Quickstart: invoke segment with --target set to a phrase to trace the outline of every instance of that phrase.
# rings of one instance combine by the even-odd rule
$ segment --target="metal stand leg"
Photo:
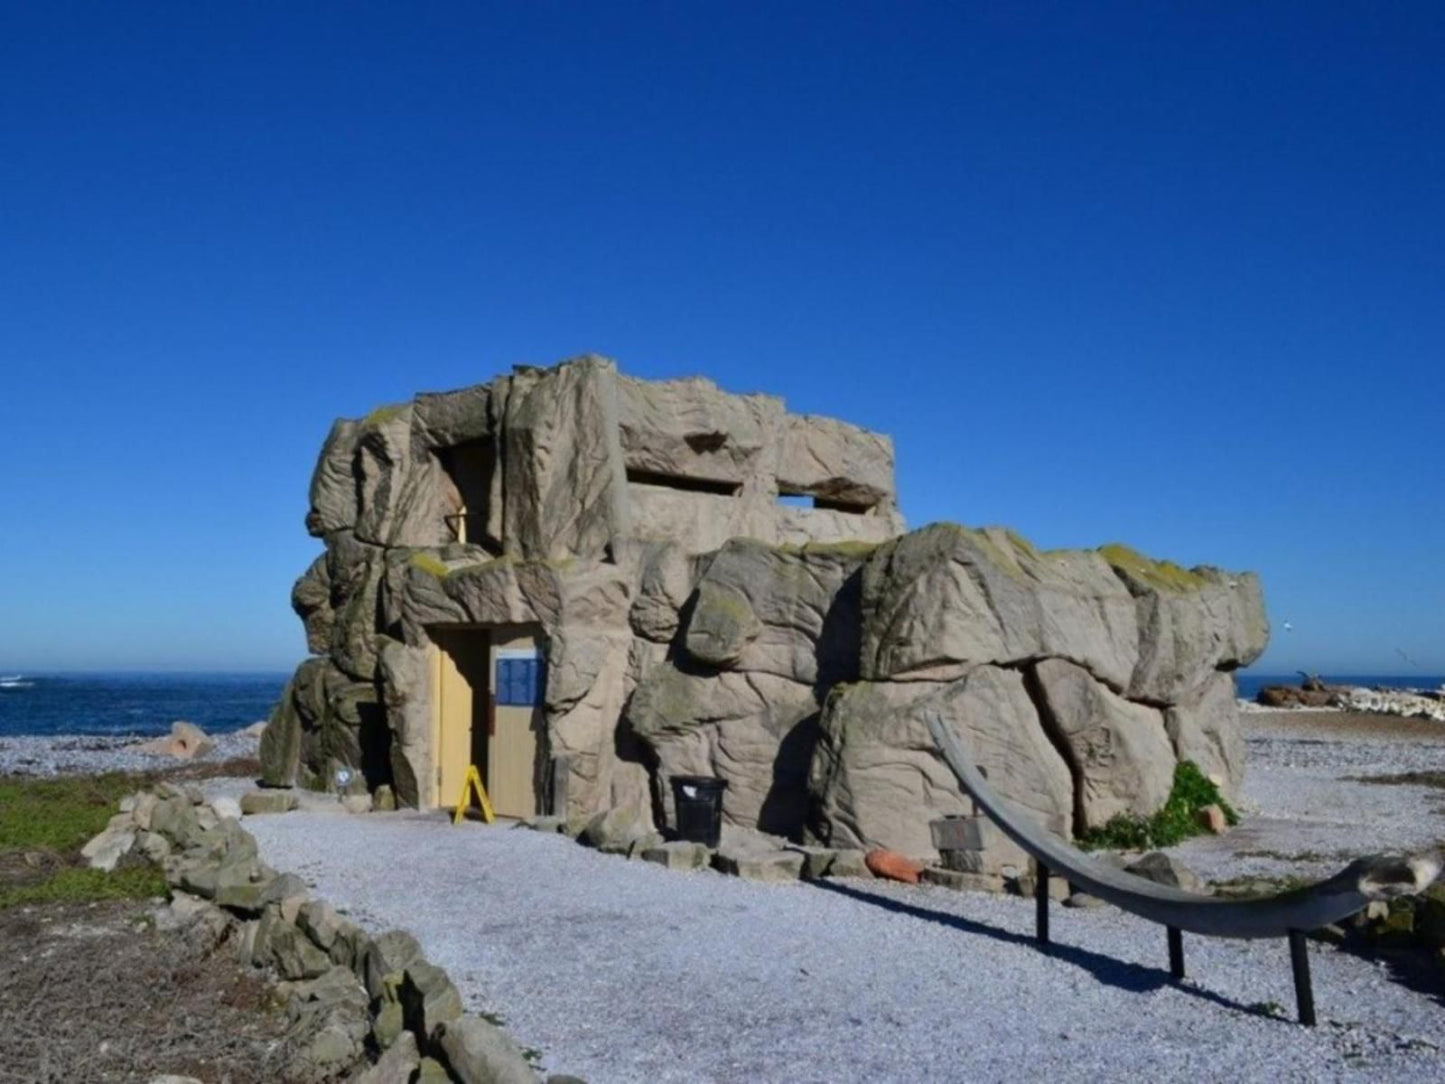
[[[1176,927],[1167,927],[1167,937],[1170,969],[1171,977],[1176,981],[1182,980],[1185,976],[1185,970],[1182,939],[1182,932]]]
[[[1292,968],[1298,1009],[1299,1022],[1305,1026],[1315,1026],[1316,1018],[1305,934],[1301,931],[1291,930],[1288,935]]]
[[[1041,863],[1036,863],[1036,884],[1035,888],[1036,904],[1036,939],[1042,945],[1046,945],[1050,942],[1049,923],[1049,869]]]

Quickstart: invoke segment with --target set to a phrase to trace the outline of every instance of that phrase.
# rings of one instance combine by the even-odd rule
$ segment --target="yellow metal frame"
[[[461,822],[471,807],[471,799],[474,792],[479,802],[485,823],[490,824],[495,823],[495,815],[476,765],[470,765],[467,770],[461,793],[458,798],[453,820],[454,825]]]

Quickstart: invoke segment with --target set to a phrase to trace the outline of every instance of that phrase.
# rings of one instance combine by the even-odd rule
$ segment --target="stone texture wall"
[[[292,600],[313,655],[296,672],[263,740],[264,778],[272,785],[329,786],[338,766],[361,768],[370,784],[393,782],[404,802],[426,802],[433,773],[428,628],[461,624],[536,624],[547,639],[546,717],[550,754],[566,758],[568,812],[578,816],[628,806],[651,818],[654,802],[653,754],[619,723],[638,681],[666,657],[709,551],[738,534],[762,540],[888,538],[903,528],[892,490],[892,448],[887,438],[836,421],[789,415],[777,397],[729,395],[702,378],[650,383],[619,376],[611,360],[588,356],[547,369],[521,368],[483,385],[378,409],[363,419],[337,421],[322,448],[311,486],[307,528],[326,548],[296,583]],[[466,461],[495,464],[490,478],[457,480],[450,475],[451,449],[480,445],[489,451]],[[779,504],[781,493],[815,496],[816,510]],[[488,494],[484,507],[463,507],[462,491]],[[466,512],[466,542],[458,541],[457,517]]]
[[[567,817],[623,808],[647,823],[672,820],[669,775],[714,773],[728,780],[724,815],[733,824],[844,847],[886,846],[919,859],[936,858],[928,821],[970,808],[928,740],[927,713],[946,712],[1001,791],[1065,833],[1096,826],[1117,813],[1151,813],[1165,800],[1177,760],[1191,759],[1233,794],[1244,771],[1231,672],[1259,656],[1269,635],[1256,576],[1156,562],[1121,546],[1041,553],[1011,531],[936,524],[905,535],[895,500],[889,439],[832,419],[791,415],[774,396],[726,394],[702,378],[652,383],[619,376],[612,362],[589,356],[548,369],[520,369],[473,388],[428,396],[332,427],[313,477],[307,527],[327,547],[292,592],[313,656],[300,666],[262,741],[268,783],[325,785],[338,764],[359,768],[372,786],[391,781],[405,802],[425,801],[433,773],[427,629],[454,624],[538,624],[547,639],[546,723],[550,754],[565,757]],[[448,449],[484,442],[492,474],[459,487],[448,471]],[[463,491],[488,494],[483,508],[467,507],[467,543],[455,541]],[[778,503],[780,495],[813,497],[813,508]]]

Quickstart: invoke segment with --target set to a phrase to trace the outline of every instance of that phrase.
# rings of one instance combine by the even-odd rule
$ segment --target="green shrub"
[[[1206,831],[1196,820],[1197,811],[1210,805],[1220,806],[1229,825],[1238,824],[1238,815],[1220,794],[1217,787],[1190,761],[1181,761],[1176,767],[1170,796],[1162,808],[1149,817],[1132,814],[1117,814],[1102,826],[1086,831],[1076,840],[1081,849],[1142,850],[1168,847]]]

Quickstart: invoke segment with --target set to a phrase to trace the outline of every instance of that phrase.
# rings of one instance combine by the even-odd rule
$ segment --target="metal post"
[[[1049,869],[1039,861],[1036,865],[1036,883],[1035,887],[1036,905],[1036,938],[1039,944],[1046,945],[1050,942],[1049,923]]]
[[[1298,930],[1290,930],[1288,934],[1291,960],[1298,1010],[1299,1022],[1305,1026],[1316,1026],[1316,1019],[1305,933]]]
[[[1185,976],[1185,971],[1182,938],[1182,933],[1178,928],[1170,926],[1167,930],[1168,951],[1171,977],[1176,981],[1182,980]]]

